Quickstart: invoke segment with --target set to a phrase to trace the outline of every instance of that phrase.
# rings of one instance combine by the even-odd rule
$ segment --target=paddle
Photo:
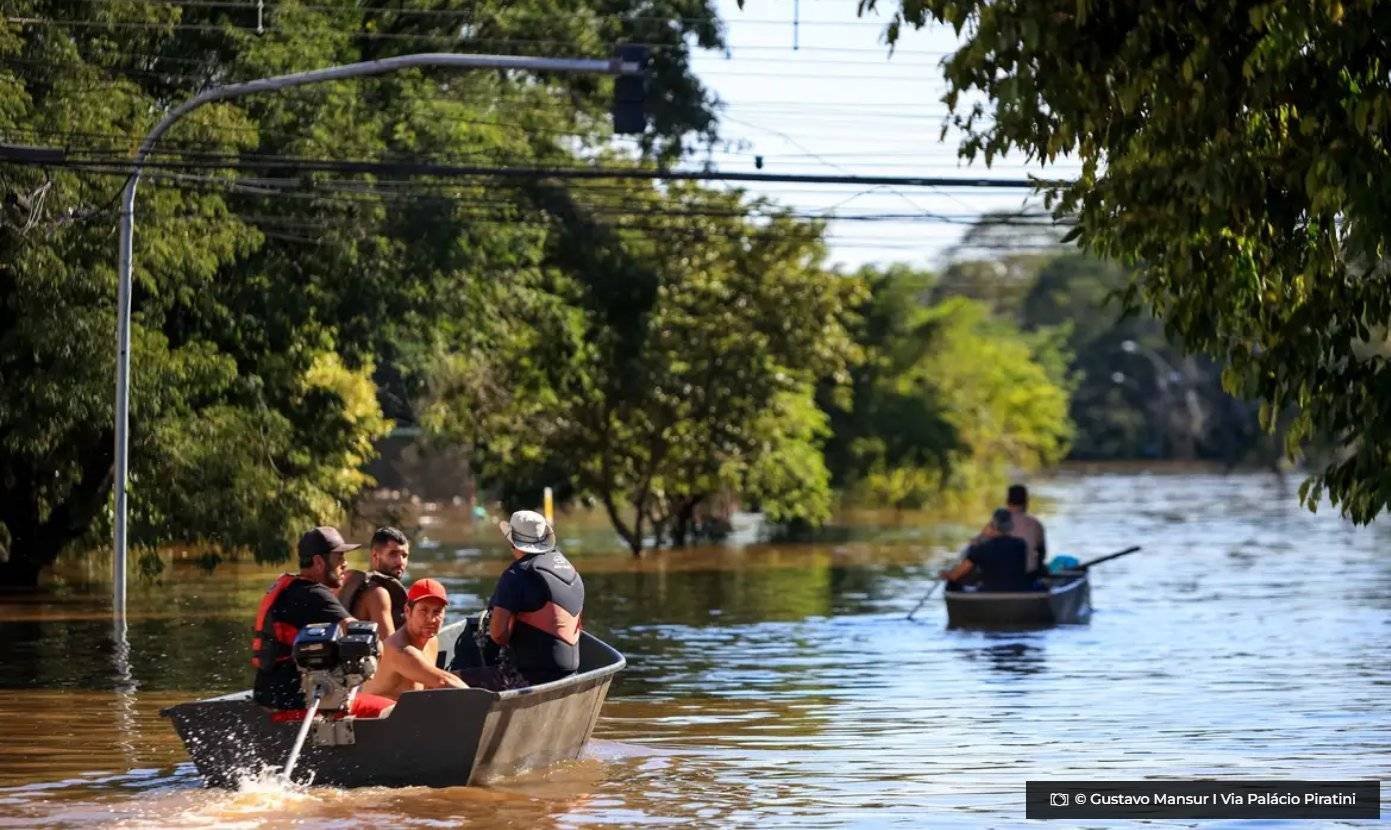
[[[1068,570],[1085,570],[1097,564],[1124,556],[1142,550],[1141,546],[1136,545],[1117,552],[1106,555],[1067,569]]]
[[[1097,564],[1124,556],[1142,550],[1141,546],[1136,545],[1080,564],[1065,570],[1070,571],[1084,571]],[[905,619],[910,620],[947,580],[940,580],[931,586],[916,606],[909,613]]]
[[[913,617],[935,592],[940,587],[945,584],[946,580],[937,580],[925,594],[916,606],[908,613],[906,619],[911,621]]]
[[[913,617],[921,608],[935,593],[937,589],[946,584],[946,580],[939,580],[932,585],[919,602],[909,613],[906,619],[911,621]],[[969,549],[969,545],[964,548],[958,558],[958,562],[965,557],[966,553]]]

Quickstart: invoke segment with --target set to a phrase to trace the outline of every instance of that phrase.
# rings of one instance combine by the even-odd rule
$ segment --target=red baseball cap
[[[431,598],[437,599],[447,606],[448,602],[447,594],[441,583],[431,578],[426,578],[415,581],[408,590],[407,601],[413,603],[422,599]]]

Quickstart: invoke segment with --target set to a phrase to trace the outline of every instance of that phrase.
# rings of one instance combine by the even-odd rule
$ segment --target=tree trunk
[[[672,542],[674,546],[686,546],[688,542],[693,523],[695,508],[700,504],[701,498],[687,499],[677,510],[672,535]]]
[[[64,547],[87,532],[108,501],[113,483],[112,438],[105,434],[97,443],[87,446],[81,456],[81,477],[41,520],[37,503],[31,499],[23,499],[13,492],[0,491],[0,504],[4,505],[0,518],[10,535],[7,558],[0,565],[0,587],[32,588],[37,586],[40,570],[54,562]]]
[[[606,492],[601,495],[601,500],[613,527],[630,549],[634,556],[638,556],[642,553],[641,515],[638,516],[634,528],[630,529],[623,520],[619,511],[610,494]]]
[[[651,526],[654,544],[658,548],[664,547],[668,541],[667,529],[670,523],[670,516],[662,514],[657,511],[649,511],[647,514],[647,522]]]
[[[40,563],[28,558],[18,558],[15,551],[11,549],[9,561],[0,562],[0,590],[15,589],[31,589],[37,587],[39,575],[42,568]]]

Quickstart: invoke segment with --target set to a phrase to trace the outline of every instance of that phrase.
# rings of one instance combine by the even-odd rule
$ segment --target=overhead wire
[[[480,121],[478,125],[487,125],[487,127],[512,128],[522,129],[522,131],[536,131],[536,128],[514,122],[490,122]],[[300,164],[299,158],[287,156],[270,153],[261,153],[262,160],[268,160],[281,161],[286,164]],[[869,217],[869,215],[851,221],[913,221],[903,217],[896,217],[892,214],[882,214],[877,217]],[[514,44],[531,43],[567,44],[561,40],[548,40],[536,39],[532,40],[514,39],[497,40],[501,43],[510,43]],[[835,133],[839,127],[845,121],[822,117],[821,126],[831,133]],[[821,154],[808,152],[804,155],[813,159],[819,163],[834,167],[840,167],[840,165],[828,160],[830,154]],[[803,178],[791,177],[778,177],[766,177],[771,181],[781,178],[790,179],[784,184],[796,185],[805,184],[813,179],[822,179],[827,177],[807,177]],[[820,218],[824,220],[836,221],[838,217],[829,210],[810,218]],[[370,172],[370,174],[383,174],[390,171],[385,168],[370,170],[359,168],[358,172]],[[488,158],[488,150],[479,150],[481,152],[466,154],[467,157]],[[798,76],[793,74],[786,74],[786,72],[761,72],[761,75],[770,76]],[[562,129],[556,129],[555,134],[573,137],[575,132]],[[705,174],[703,178],[707,181],[721,181],[717,175],[711,174]],[[197,75],[189,74],[187,78],[202,82],[205,75]],[[825,193],[824,189],[820,189],[813,184],[810,189],[810,193]],[[451,96],[441,96],[439,100],[447,100],[453,103],[459,100]],[[440,174],[441,170],[428,170],[421,172],[421,175],[434,174]],[[859,196],[873,191],[872,190],[856,190],[855,195]],[[458,39],[460,43],[467,42],[472,43],[478,41],[470,39]],[[765,176],[750,180],[761,184]],[[778,63],[790,63],[779,58],[771,58]],[[168,60],[162,56],[148,56],[158,60]],[[590,181],[584,181],[584,185],[593,186],[596,182]],[[419,39],[420,35],[405,35],[406,37]],[[862,75],[851,75],[846,78],[862,78]],[[791,113],[789,117],[798,118],[801,114]],[[152,71],[149,75],[160,76],[160,72]],[[879,164],[878,167],[893,167],[888,164]],[[805,213],[795,214],[798,218],[805,217]],[[670,47],[669,44],[656,44],[660,47]],[[768,159],[769,153],[758,153]],[[244,154],[256,160],[255,154]],[[846,63],[862,63],[862,61],[846,61]],[[581,182],[572,182],[572,186],[579,186]],[[360,35],[360,32],[347,32],[353,35]],[[925,115],[921,118],[935,117],[935,115]],[[188,61],[189,64],[198,64],[198,61]],[[439,37],[432,35],[427,38],[436,39]],[[830,125],[836,125],[836,129],[829,129]],[[431,100],[421,95],[421,100]],[[815,78],[821,78],[821,75],[811,75]],[[862,131],[856,134],[862,138]],[[413,185],[419,185],[421,182],[413,182]],[[118,138],[128,138],[128,136],[118,136]],[[866,163],[861,163],[856,166],[861,167]],[[228,4],[228,6],[235,6],[235,4]],[[448,38],[452,42],[456,39]],[[835,239],[835,235],[829,235]],[[122,68],[122,71],[129,71]],[[750,152],[749,156],[754,156]],[[771,155],[776,158],[776,154]]]

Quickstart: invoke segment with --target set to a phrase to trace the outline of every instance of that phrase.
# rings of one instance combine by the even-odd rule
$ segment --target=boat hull
[[[322,731],[331,741],[308,740],[295,769],[295,779],[333,786],[462,786],[577,757],[591,735],[613,677],[625,664],[624,657],[606,644],[584,632],[581,642],[581,668],[575,675],[542,685],[500,692],[477,688],[405,692],[387,719],[345,718]],[[169,717],[203,778],[211,785],[229,787],[248,774],[284,766],[300,725],[296,722],[274,723],[268,710],[253,702],[249,691],[212,699],[177,705],[161,712]],[[441,631],[441,646],[452,644],[463,627],[461,622]]]
[[[944,593],[950,627],[1011,628],[1045,627],[1060,624],[1078,624],[1087,622],[1092,614],[1088,576],[1084,575],[1060,579],[1049,577],[1047,590],[1031,592],[993,592],[949,591]]]

